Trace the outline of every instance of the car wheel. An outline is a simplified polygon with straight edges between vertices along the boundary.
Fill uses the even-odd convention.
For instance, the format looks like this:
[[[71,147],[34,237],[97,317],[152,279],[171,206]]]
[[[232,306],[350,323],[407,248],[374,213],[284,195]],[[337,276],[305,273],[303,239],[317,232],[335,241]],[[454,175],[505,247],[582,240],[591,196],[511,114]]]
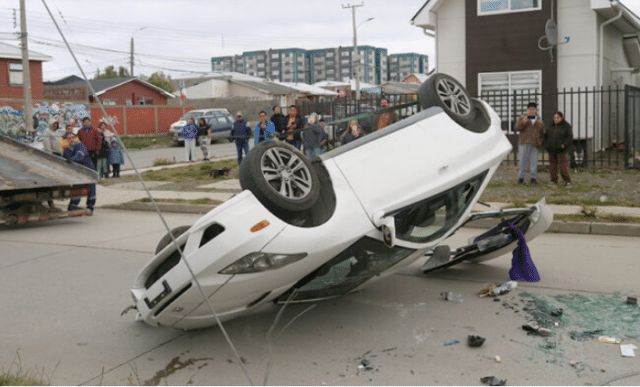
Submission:
[[[475,112],[470,95],[466,89],[454,78],[446,74],[436,73],[431,76],[424,82],[419,91],[419,100],[422,107],[427,108],[435,106],[441,107],[454,121],[463,126],[470,124],[475,119]]]
[[[250,151],[242,163],[239,172],[239,176],[241,187],[251,191],[266,208],[273,212],[283,211],[288,212],[304,211],[312,207],[319,197],[319,179],[315,169],[302,153],[291,145],[278,141],[266,141],[259,144]]]
[[[163,238],[161,238],[156,248],[155,254],[157,254],[166,247],[173,242],[170,234],[172,234],[174,239],[176,239],[190,228],[192,226],[188,226],[180,226],[175,228],[171,230],[171,233],[167,233]]]

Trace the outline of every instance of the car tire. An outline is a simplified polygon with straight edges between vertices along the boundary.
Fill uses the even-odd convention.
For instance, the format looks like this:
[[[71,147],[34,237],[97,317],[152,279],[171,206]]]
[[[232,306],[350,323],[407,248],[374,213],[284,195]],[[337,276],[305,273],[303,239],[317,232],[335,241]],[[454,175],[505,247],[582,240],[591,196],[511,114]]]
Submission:
[[[258,200],[270,211],[276,213],[288,213],[308,210],[315,204],[319,196],[319,178],[316,170],[302,153],[294,147],[281,141],[272,140],[260,143],[249,152],[243,161],[239,170],[239,178],[242,189],[250,190]]]
[[[455,79],[448,75],[440,73],[435,73],[428,78],[421,86],[418,93],[420,103],[422,107],[426,109],[435,106],[442,108],[454,121],[463,126],[470,124],[475,119],[475,111],[471,97],[466,88]]]
[[[174,239],[177,239],[181,235],[191,228],[191,226],[185,226],[180,226],[173,229],[162,238],[160,240],[156,248],[155,254],[157,254],[170,244],[173,242],[170,234],[172,234]]]

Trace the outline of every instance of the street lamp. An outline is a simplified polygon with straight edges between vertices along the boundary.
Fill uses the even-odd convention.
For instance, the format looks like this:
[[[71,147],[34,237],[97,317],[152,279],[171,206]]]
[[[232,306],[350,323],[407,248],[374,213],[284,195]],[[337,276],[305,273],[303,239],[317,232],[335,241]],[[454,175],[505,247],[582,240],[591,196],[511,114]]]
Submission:
[[[130,43],[130,76],[133,77],[134,75],[134,34],[137,32],[147,28],[146,26],[138,29],[133,32],[131,36]]]

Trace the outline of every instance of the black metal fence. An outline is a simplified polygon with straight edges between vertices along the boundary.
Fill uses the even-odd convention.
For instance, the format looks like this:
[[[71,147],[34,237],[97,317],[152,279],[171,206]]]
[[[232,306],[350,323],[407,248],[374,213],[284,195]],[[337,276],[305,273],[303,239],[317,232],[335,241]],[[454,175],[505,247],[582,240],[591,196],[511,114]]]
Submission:
[[[640,89],[628,86],[624,88],[573,88],[544,94],[536,90],[523,90],[515,92],[484,92],[480,97],[492,106],[502,119],[502,126],[514,145],[514,152],[509,156],[509,160],[517,164],[517,134],[514,130],[516,119],[526,111],[526,105],[530,102],[538,103],[540,115],[547,126],[551,124],[554,112],[559,111],[563,112],[566,121],[572,124],[574,139],[570,157],[572,167],[611,168],[637,168],[640,164],[638,157],[640,125]],[[546,153],[542,151],[540,157],[542,164],[546,164]]]
[[[507,161],[517,164],[518,160],[517,148],[518,136],[514,129],[518,117],[525,113],[528,102],[538,102],[540,115],[547,126],[551,124],[554,112],[562,111],[566,121],[572,125],[574,138],[573,147],[570,152],[570,160],[572,168],[640,168],[640,89],[628,85],[623,88],[573,88],[560,90],[554,93],[541,93],[537,90],[522,90],[515,92],[493,91],[483,92],[480,98],[489,103],[502,119],[502,127],[514,147],[514,151],[508,156]],[[299,104],[301,115],[305,116],[315,111],[328,122],[358,114],[372,112],[381,108],[380,103],[382,98],[388,99],[391,105],[398,105],[417,101],[417,95],[370,95],[362,97],[359,102],[351,98],[338,98],[332,101],[320,102],[305,101]],[[365,133],[370,133],[375,127],[377,116],[372,116],[358,120]],[[330,142],[337,143],[340,135],[346,128],[346,124],[341,124],[329,129]],[[397,111],[401,118],[408,117],[421,109],[417,105]],[[545,165],[548,161],[547,155],[543,150],[540,154],[540,164]]]

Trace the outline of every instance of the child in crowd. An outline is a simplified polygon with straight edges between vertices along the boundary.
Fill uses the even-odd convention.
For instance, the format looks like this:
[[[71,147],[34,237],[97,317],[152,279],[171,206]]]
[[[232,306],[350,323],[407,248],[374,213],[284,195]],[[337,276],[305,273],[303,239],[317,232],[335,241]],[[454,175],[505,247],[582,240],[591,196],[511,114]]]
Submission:
[[[122,151],[119,146],[117,141],[114,137],[111,141],[111,145],[109,149],[109,164],[111,165],[113,174],[112,173],[112,177],[120,177],[120,166],[124,163],[124,159]]]

